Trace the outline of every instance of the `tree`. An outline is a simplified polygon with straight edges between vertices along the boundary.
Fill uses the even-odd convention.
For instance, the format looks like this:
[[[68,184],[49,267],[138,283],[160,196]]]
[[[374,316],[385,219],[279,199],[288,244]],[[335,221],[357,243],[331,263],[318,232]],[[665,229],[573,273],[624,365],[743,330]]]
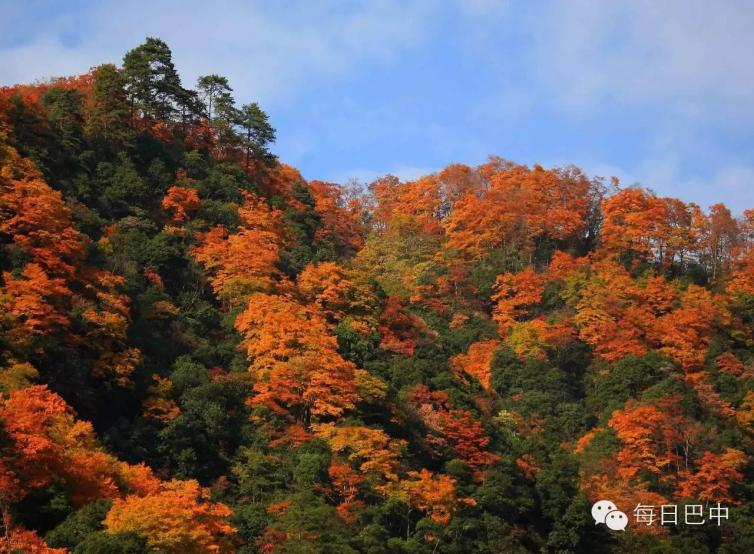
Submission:
[[[356,473],[349,465],[336,463],[329,466],[328,472],[335,494],[340,501],[337,507],[338,512],[342,519],[350,524],[355,523],[358,512],[366,506],[364,502],[357,499],[358,489],[359,484],[363,482],[364,477]]]
[[[628,355],[643,356],[647,351],[645,336],[649,325],[653,322],[652,313],[642,301],[642,292],[624,268],[611,261],[606,261],[592,266],[579,285],[579,291],[570,301],[577,311],[573,318],[581,339],[594,346],[597,353],[603,360],[616,361]]]
[[[451,410],[447,412],[443,410],[440,414],[440,430],[442,438],[449,446],[455,455],[473,469],[479,478],[485,468],[499,460],[500,456],[487,451],[490,441],[480,422],[467,411],[463,410]]]
[[[126,88],[126,80],[121,71],[111,64],[105,64],[94,68],[93,73],[93,84],[91,101],[87,105],[85,111],[85,130],[87,134],[107,144],[112,144],[117,150],[130,144],[133,139],[133,131],[130,126],[131,114]]]
[[[315,202],[315,210],[321,219],[322,227],[317,230],[317,238],[330,241],[335,247],[337,253],[344,256],[349,256],[356,253],[363,245],[364,222],[363,221],[365,208],[363,200],[356,193],[350,199],[340,185],[316,180],[311,180],[308,185]]]
[[[62,329],[70,322],[66,314],[67,305],[73,293],[66,287],[65,280],[61,278],[50,278],[40,266],[32,263],[25,266],[22,273],[23,279],[18,279],[6,272],[3,276],[6,284],[5,289],[9,299],[3,303],[6,310],[20,322],[26,332],[32,334],[45,334]]]
[[[190,213],[195,212],[202,205],[196,189],[174,185],[170,187],[162,201],[162,209],[172,212],[172,218],[173,222],[178,223],[184,222]]]
[[[701,238],[702,259],[707,267],[713,280],[728,269],[739,241],[740,230],[738,224],[727,207],[719,203],[710,207],[710,212],[703,228],[700,232]]]
[[[28,160],[21,159],[16,152],[12,151],[5,161],[9,170],[0,177],[0,235],[12,242],[14,246],[29,256],[52,277],[70,277],[76,274],[76,267],[83,262],[85,239],[75,227],[70,210],[66,205],[60,193],[51,189],[42,179],[39,173]]]
[[[348,313],[352,319],[363,317],[363,323],[375,323],[370,318],[377,308],[378,301],[371,288],[360,283],[354,282],[351,272],[333,262],[322,262],[318,264],[309,263],[299,275],[296,282],[298,293],[305,304],[315,305],[326,316],[329,322],[334,323],[340,322]]]
[[[501,336],[505,336],[512,323],[519,317],[526,314],[529,308],[541,301],[544,290],[544,279],[535,273],[533,269],[529,267],[521,273],[515,274],[508,273],[498,276],[495,283],[495,293],[491,299],[496,303],[493,316],[498,323]]]
[[[126,89],[133,107],[141,112],[143,117],[161,120],[170,120],[177,112],[176,104],[184,90],[172,60],[172,52],[165,42],[156,38],[148,37],[144,43],[125,54],[123,61],[123,73],[125,80]]]
[[[215,227],[205,234],[202,240],[192,251],[197,260],[203,265],[210,276],[210,281],[216,294],[230,301],[232,306],[236,299],[243,299],[256,290],[268,290],[278,274],[275,264],[279,256],[279,250],[283,243],[279,228],[283,214],[278,210],[272,209],[263,201],[249,194],[243,206],[239,211],[241,225],[238,232],[230,234],[222,225]]]
[[[679,471],[681,460],[675,447],[682,442],[682,429],[689,422],[681,413],[677,398],[669,397],[660,399],[652,404],[638,404],[634,401],[629,401],[623,410],[616,410],[610,419],[609,424],[623,444],[623,449],[614,457],[619,464],[618,473],[621,478],[630,481],[637,478],[642,471],[655,474],[662,478],[667,476],[668,472]]]
[[[650,339],[659,344],[659,350],[667,354],[689,372],[700,369],[704,361],[707,347],[712,339],[716,321],[722,320],[725,316],[724,312],[717,304],[710,293],[705,289],[691,284],[680,296],[680,306],[672,311],[657,318],[654,328],[649,333]]]
[[[621,191],[603,201],[602,210],[604,218],[600,236],[602,250],[614,254],[629,252],[639,256],[641,260],[663,261],[667,255],[666,248],[670,233],[668,207],[666,200],[658,197],[650,191],[640,188],[629,188]]]
[[[77,506],[103,498],[112,498],[122,491],[151,491],[157,482],[149,470],[141,466],[130,466],[121,463],[101,449],[96,439],[92,425],[88,422],[76,419],[73,411],[60,396],[50,391],[43,385],[35,385],[25,389],[13,392],[5,399],[0,399],[0,420],[4,421],[5,431],[12,442],[10,454],[0,462],[0,471],[4,467],[14,475],[14,495],[16,500],[22,498],[31,491],[46,487],[55,481],[64,483],[71,502]]]
[[[494,250],[512,247],[531,257],[535,246],[535,240],[545,237],[555,240],[577,242],[585,237],[587,232],[587,217],[594,197],[598,196],[598,187],[574,167],[546,170],[539,165],[531,169],[498,159],[494,159],[477,170],[489,185],[479,193],[469,191],[455,203],[452,212],[443,223],[450,248],[458,249],[466,259],[479,260]]]
[[[421,222],[413,216],[397,215],[391,219],[383,232],[370,235],[367,239],[363,249],[359,251],[353,263],[357,274],[363,275],[363,280],[375,279],[389,295],[404,299],[417,295],[420,281],[436,279],[436,272],[441,269],[436,259],[441,247],[441,237],[436,233],[428,233],[423,230]]]
[[[400,451],[405,441],[393,439],[382,430],[356,425],[335,426],[333,423],[314,425],[314,431],[317,436],[326,440],[335,456],[347,463],[379,491],[386,494],[393,489],[395,484],[399,479],[399,465]]]
[[[408,398],[415,411],[430,432],[425,439],[429,444],[442,449],[447,449],[456,457],[462,461],[474,471],[474,477],[480,479],[488,466],[500,460],[501,457],[486,450],[490,443],[490,439],[487,435],[481,423],[468,410],[451,409],[447,393],[440,391],[432,391],[424,385],[419,385],[410,391]]]
[[[164,484],[161,491],[147,496],[128,496],[123,499],[116,499],[104,520],[105,527],[109,533],[135,533],[145,537],[149,545],[173,553],[234,552],[235,529],[225,519],[232,514],[230,509],[222,503],[214,503],[209,500],[209,491],[200,487],[196,481],[172,481]]]
[[[197,86],[199,90],[199,95],[204,105],[204,111],[207,118],[211,123],[213,120],[213,105],[216,109],[218,104],[228,103],[232,89],[229,85],[227,78],[221,76],[216,74],[212,74],[198,77]]]
[[[459,499],[456,494],[455,487],[455,480],[446,475],[435,476],[425,468],[417,472],[409,472],[408,478],[399,484],[399,497],[404,498],[407,504],[427,513],[434,521],[442,525],[447,525],[460,502],[474,505],[474,501],[470,499]]]
[[[491,374],[490,364],[493,355],[500,343],[494,339],[474,343],[470,345],[466,354],[460,354],[451,358],[451,364],[462,371],[478,380],[484,389],[489,390]]]
[[[342,417],[345,411],[354,408],[357,396],[354,364],[343,359],[337,352],[337,343],[322,315],[313,309],[281,296],[257,293],[252,295],[245,310],[236,320],[235,327],[243,336],[242,345],[251,363],[249,370],[256,380],[253,404],[264,405],[276,412],[293,415],[306,425],[312,420],[327,420]]]
[[[274,161],[275,156],[269,152],[268,145],[274,142],[276,137],[276,130],[270,125],[268,116],[256,103],[244,104],[238,112],[236,122],[241,128],[243,139],[242,145],[246,153],[245,166],[249,168],[251,159],[267,163]]]
[[[65,89],[54,87],[44,93],[41,98],[47,112],[47,116],[53,129],[58,133],[61,146],[68,155],[75,155],[81,147],[83,117],[82,119],[83,99],[81,93],[74,89]]]
[[[721,454],[716,454],[708,451],[703,453],[696,469],[683,472],[676,493],[680,497],[689,498],[710,503],[735,504],[737,503],[730,491],[732,485],[741,481],[743,477],[741,470],[747,463],[747,457],[742,451],[732,448],[728,448]]]

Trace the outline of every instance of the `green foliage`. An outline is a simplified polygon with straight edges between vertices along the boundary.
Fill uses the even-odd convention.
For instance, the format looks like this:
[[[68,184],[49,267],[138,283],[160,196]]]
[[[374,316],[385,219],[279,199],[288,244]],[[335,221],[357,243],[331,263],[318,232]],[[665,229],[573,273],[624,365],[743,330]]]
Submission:
[[[104,529],[102,522],[113,503],[108,500],[98,500],[79,509],[67,517],[62,523],[46,534],[45,540],[51,547],[73,549],[87,538],[91,534]]]
[[[179,403],[180,414],[169,422],[159,434],[161,441],[159,449],[166,458],[166,462],[175,475],[185,478],[194,477],[207,482],[226,472],[239,445],[243,443],[247,436],[248,414],[245,404],[246,389],[244,383],[231,381],[224,382],[209,382],[189,389],[181,395]]]
[[[670,371],[674,371],[671,363],[656,353],[650,353],[643,357],[628,356],[613,364],[596,364],[590,373],[589,393],[587,400],[587,406],[591,413],[604,421],[609,418],[613,411],[619,408],[629,399],[641,396],[642,392],[659,382]]]
[[[134,132],[130,125],[131,110],[126,93],[126,80],[123,75],[114,65],[105,64],[93,69],[93,80],[92,100],[86,119],[86,132],[104,148],[111,148],[118,150],[128,146],[133,142]]]
[[[180,79],[172,60],[172,54],[166,43],[159,39],[150,37],[141,45],[125,54],[123,61],[123,74],[125,78],[125,86],[133,106],[139,109],[145,116],[157,119],[171,119],[178,111],[178,105],[185,93],[181,86]]]
[[[74,548],[73,554],[158,554],[157,550],[148,547],[145,539],[133,533],[120,533],[112,534],[104,532],[97,532],[91,534]]]

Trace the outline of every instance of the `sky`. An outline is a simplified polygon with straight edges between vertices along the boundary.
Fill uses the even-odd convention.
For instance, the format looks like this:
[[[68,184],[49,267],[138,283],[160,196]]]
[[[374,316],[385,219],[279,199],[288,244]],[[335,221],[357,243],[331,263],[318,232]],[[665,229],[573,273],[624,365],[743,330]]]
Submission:
[[[223,1],[79,1],[56,2],[0,0],[0,85],[82,73],[103,62],[121,63],[123,54],[151,35],[167,41],[185,86],[194,86],[197,76],[214,72],[228,77],[238,103],[258,101],[279,133],[273,151],[307,177],[342,182],[355,177],[365,183],[388,172],[408,180],[454,163],[480,164],[491,154],[524,164],[577,165],[591,176],[618,177],[625,186],[639,183],[661,194],[696,202],[705,207],[722,200],[737,214],[754,204],[754,2],[748,0],[684,1],[521,0]]]

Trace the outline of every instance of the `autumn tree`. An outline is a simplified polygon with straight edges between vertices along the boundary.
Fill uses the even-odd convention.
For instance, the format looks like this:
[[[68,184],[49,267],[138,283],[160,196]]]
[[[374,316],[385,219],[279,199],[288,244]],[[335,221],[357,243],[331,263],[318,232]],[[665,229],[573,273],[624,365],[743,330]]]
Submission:
[[[495,249],[515,248],[531,255],[536,239],[547,236],[554,240],[577,240],[585,235],[587,230],[587,215],[594,198],[598,195],[596,187],[576,168],[546,170],[538,165],[531,169],[498,159],[494,159],[478,170],[489,184],[481,194],[468,193],[457,201],[451,214],[444,223],[449,246],[459,250],[469,259],[480,259]]]
[[[518,274],[501,274],[495,281],[495,292],[491,300],[496,303],[493,316],[498,323],[501,336],[505,336],[512,323],[518,318],[526,314],[528,309],[540,302],[544,291],[544,281],[531,267]]]
[[[467,374],[477,379],[484,389],[489,389],[490,385],[490,363],[495,350],[500,345],[499,341],[493,339],[474,343],[469,346],[467,353],[454,356],[451,360],[451,364]]]
[[[172,213],[172,220],[176,223],[180,223],[186,220],[189,214],[197,210],[201,204],[197,191],[194,189],[175,185],[170,187],[162,201],[162,208]]]
[[[244,204],[239,210],[241,225],[237,233],[229,233],[223,226],[217,226],[208,231],[201,242],[193,250],[193,254],[208,272],[215,293],[232,303],[237,299],[242,299],[257,290],[267,290],[273,283],[277,274],[276,264],[282,240],[279,227],[282,216],[280,211],[269,207],[265,202],[249,193]]]
[[[679,497],[690,498],[711,503],[733,504],[737,503],[730,491],[732,485],[741,481],[743,477],[741,470],[747,463],[747,457],[741,450],[729,448],[720,454],[716,454],[708,451],[703,453],[696,469],[683,472],[676,493]]]
[[[398,496],[404,499],[408,505],[425,512],[436,522],[442,525],[447,525],[458,506],[459,502],[455,489],[455,480],[446,475],[434,475],[425,468],[420,471],[409,473],[408,478],[400,483]],[[474,501],[466,499],[467,504]]]
[[[707,268],[712,278],[715,279],[729,268],[739,242],[740,230],[737,222],[733,217],[730,211],[725,205],[718,203],[710,207],[710,211],[700,232],[701,259]]]
[[[173,481],[163,484],[159,492],[143,496],[132,495],[115,501],[103,522],[109,533],[131,532],[143,535],[151,546],[173,553],[234,552],[235,529],[227,522],[227,517],[231,515],[230,509],[223,504],[212,502],[209,497],[209,491],[199,486],[196,481]]]
[[[331,241],[335,246],[337,252],[346,255],[353,254],[363,246],[364,221],[363,220],[365,209],[364,203],[357,198],[348,199],[342,188],[336,184],[313,180],[308,183],[315,202],[315,210],[320,217],[323,225],[317,232],[319,238]]]
[[[688,421],[682,413],[678,404],[678,398],[668,397],[651,404],[638,404],[630,400],[623,410],[614,411],[609,424],[623,444],[623,449],[615,456],[619,466],[618,472],[621,477],[629,481],[638,477],[642,471],[655,474],[662,478],[680,470],[681,460],[677,447],[683,439],[682,431]]]
[[[604,221],[600,233],[601,247],[604,251],[616,253],[631,252],[645,259],[652,260],[656,257],[661,263],[666,256],[665,247],[668,241],[670,229],[667,203],[650,191],[639,188],[627,188],[603,200],[602,209]]]
[[[243,336],[242,345],[251,363],[249,370],[256,380],[253,404],[266,406],[277,412],[291,414],[307,424],[311,419],[340,418],[346,410],[353,408],[357,398],[354,365],[337,354],[337,343],[322,315],[313,309],[281,296],[258,293],[252,295],[245,310],[236,320],[235,327]]]

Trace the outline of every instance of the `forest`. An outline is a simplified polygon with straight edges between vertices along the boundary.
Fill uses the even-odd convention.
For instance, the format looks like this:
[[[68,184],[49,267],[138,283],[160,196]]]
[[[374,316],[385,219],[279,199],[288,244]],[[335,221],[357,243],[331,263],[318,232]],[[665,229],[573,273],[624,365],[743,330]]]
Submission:
[[[708,208],[655,194],[651,189],[590,176],[575,166],[530,168],[494,155],[478,167],[456,164],[408,182],[387,174],[367,185],[309,180],[271,153],[277,132],[258,103],[238,105],[226,76],[202,75],[192,90],[182,82],[166,42],[150,37],[115,64],[100,65],[83,75],[0,88],[0,552],[102,554],[170,553],[483,554],[538,552],[752,553],[754,543],[754,209],[716,204]],[[595,523],[591,509],[598,500],[610,500],[630,519],[623,532]],[[661,506],[679,506],[678,524],[660,524]],[[700,506],[704,525],[683,520],[686,505]],[[638,518],[639,506],[654,507],[655,521]],[[725,509],[725,518],[712,519],[712,508]]]

